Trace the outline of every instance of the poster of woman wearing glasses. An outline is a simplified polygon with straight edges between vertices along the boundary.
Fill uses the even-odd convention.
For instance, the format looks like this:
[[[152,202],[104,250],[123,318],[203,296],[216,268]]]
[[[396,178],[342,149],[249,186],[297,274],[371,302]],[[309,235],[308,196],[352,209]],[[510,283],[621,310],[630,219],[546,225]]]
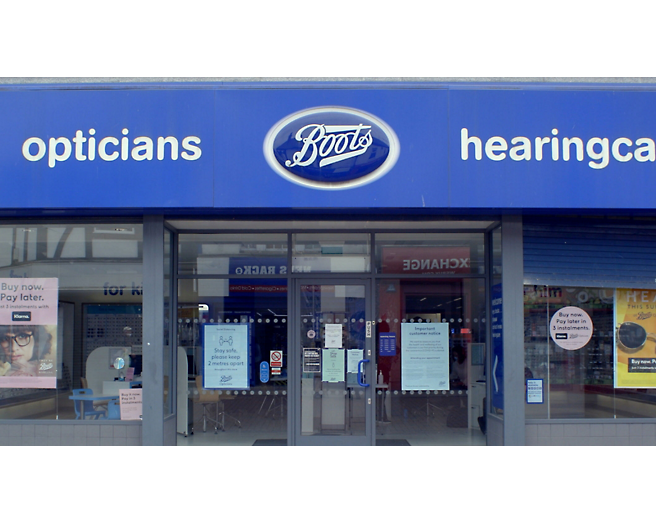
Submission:
[[[58,280],[54,278],[0,278],[0,388],[56,388]]]

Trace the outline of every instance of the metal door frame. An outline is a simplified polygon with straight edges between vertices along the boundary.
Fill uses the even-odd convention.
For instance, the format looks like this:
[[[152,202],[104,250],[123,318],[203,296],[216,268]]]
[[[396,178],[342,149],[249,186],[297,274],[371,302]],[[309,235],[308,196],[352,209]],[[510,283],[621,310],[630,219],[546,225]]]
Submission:
[[[342,446],[375,445],[375,381],[376,377],[375,358],[375,337],[374,306],[371,280],[370,276],[353,276],[323,277],[315,275],[306,277],[295,277],[291,279],[290,305],[288,309],[293,312],[288,323],[288,337],[290,344],[288,348],[288,368],[291,374],[289,395],[294,406],[287,411],[294,414],[290,416],[289,444],[303,446]],[[365,321],[371,321],[371,337],[365,337],[365,358],[371,360],[365,367],[366,382],[373,385],[365,388],[365,436],[343,435],[327,435],[305,436],[301,435],[301,400],[302,340],[300,336],[300,309],[301,305],[300,294],[301,286],[306,284],[323,285],[362,285],[365,289]]]

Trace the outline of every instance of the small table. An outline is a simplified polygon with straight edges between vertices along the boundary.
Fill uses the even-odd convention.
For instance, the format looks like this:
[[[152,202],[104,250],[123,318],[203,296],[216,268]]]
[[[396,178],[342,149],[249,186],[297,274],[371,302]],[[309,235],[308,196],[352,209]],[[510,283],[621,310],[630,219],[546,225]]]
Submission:
[[[117,399],[119,398],[119,395],[103,394],[104,395],[81,394],[79,395],[72,395],[68,398],[72,400],[89,401],[97,401]],[[84,405],[82,405],[81,412],[81,419],[85,419],[85,410]]]

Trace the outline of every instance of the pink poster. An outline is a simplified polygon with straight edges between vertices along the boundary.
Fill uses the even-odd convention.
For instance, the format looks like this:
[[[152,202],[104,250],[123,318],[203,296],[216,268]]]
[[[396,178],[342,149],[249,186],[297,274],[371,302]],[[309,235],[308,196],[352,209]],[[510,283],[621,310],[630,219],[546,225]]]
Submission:
[[[56,388],[57,332],[58,304],[58,278],[0,278],[0,388]]]

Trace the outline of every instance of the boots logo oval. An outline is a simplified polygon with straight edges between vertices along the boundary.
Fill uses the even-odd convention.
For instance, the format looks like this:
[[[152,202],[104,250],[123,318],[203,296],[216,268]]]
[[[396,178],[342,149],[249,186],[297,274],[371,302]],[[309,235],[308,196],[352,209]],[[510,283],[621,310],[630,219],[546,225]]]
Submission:
[[[327,190],[339,190],[363,186],[385,175],[396,163],[400,150],[399,140],[391,127],[377,117],[360,110],[344,107],[315,107],[292,114],[275,124],[266,135],[264,142],[264,155],[271,168],[286,179],[302,186]]]

